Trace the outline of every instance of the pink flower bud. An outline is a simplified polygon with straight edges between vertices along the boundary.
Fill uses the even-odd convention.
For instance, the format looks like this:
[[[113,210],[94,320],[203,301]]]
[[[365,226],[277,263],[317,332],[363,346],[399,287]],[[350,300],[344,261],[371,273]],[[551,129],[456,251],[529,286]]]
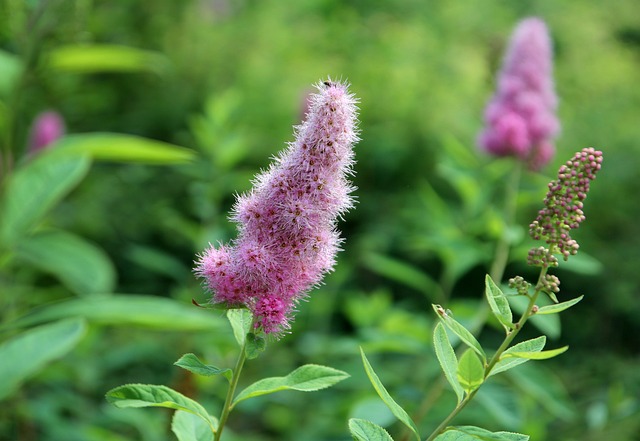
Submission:
[[[64,135],[65,131],[65,126],[64,121],[61,115],[54,111],[46,111],[39,114],[34,121],[32,125],[30,134],[29,153],[34,154],[48,147],[58,139]]]

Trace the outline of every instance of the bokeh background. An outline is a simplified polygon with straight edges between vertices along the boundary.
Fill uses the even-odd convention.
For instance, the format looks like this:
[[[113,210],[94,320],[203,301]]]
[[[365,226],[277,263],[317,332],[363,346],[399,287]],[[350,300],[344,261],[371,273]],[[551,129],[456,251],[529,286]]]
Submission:
[[[346,241],[335,272],[301,305],[292,331],[245,368],[243,381],[285,374],[302,363],[321,363],[348,371],[352,377],[335,388],[308,395],[289,391],[242,403],[232,415],[228,440],[348,440],[347,418],[362,417],[386,426],[398,441],[405,433],[375,394],[364,373],[357,347],[362,346],[393,397],[417,418],[425,434],[456,404],[452,391],[438,387],[440,373],[430,340],[435,318],[430,304],[445,304],[463,324],[472,322],[482,302],[483,279],[493,260],[496,241],[507,231],[512,248],[504,279],[517,275],[534,276],[524,263],[531,242],[526,232],[559,165],[584,146],[604,150],[604,166],[586,203],[587,220],[576,234],[581,253],[558,270],[562,301],[584,294],[584,300],[557,320],[541,321],[524,333],[531,337],[547,332],[550,348],[570,344],[570,351],[556,359],[527,364],[491,382],[456,422],[527,433],[536,441],[640,440],[640,203],[640,5],[636,0],[483,2],[395,0],[381,2],[322,0],[135,0],[2,0],[0,12],[0,123],[5,154],[10,152],[16,169],[25,164],[32,122],[39,113],[51,108],[63,116],[67,133],[112,132],[135,135],[188,148],[196,153],[188,163],[155,165],[96,160],[85,178],[44,218],[43,225],[72,233],[103,252],[98,271],[110,292],[83,290],[83,257],[73,264],[81,271],[71,282],[53,265],[5,253],[0,266],[2,342],[25,330],[10,324],[46,304],[111,295],[163,297],[190,308],[192,298],[204,304],[208,297],[190,271],[197,254],[210,242],[233,239],[236,228],[226,218],[235,194],[249,189],[251,177],[292,139],[292,125],[299,123],[311,84],[330,77],[349,81],[360,101],[361,141],[356,148],[357,207],[340,222]],[[104,392],[123,383],[164,383],[204,402],[213,414],[218,413],[226,390],[223,378],[195,378],[171,364],[186,352],[194,352],[219,367],[231,366],[236,353],[222,314],[208,311],[212,326],[187,326],[188,319],[124,320],[115,315],[100,319],[83,308],[64,314],[85,316],[89,327],[74,347],[26,379],[0,406],[0,439],[57,441],[170,440],[170,413],[160,409],[120,410],[105,403]],[[525,172],[519,184],[515,225],[506,225],[503,214],[512,160],[491,158],[478,151],[475,141],[510,32],[520,19],[534,15],[545,19],[552,34],[561,131],[553,163],[537,173]],[[479,336],[486,347],[497,347],[501,334],[491,321]]]

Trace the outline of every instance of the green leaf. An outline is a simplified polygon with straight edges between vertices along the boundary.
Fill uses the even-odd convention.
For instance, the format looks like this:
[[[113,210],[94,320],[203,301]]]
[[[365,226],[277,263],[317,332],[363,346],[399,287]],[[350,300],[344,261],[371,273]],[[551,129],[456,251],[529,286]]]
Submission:
[[[177,164],[189,162],[195,158],[195,151],[163,142],[127,134],[92,132],[94,133],[68,135],[61,138],[52,146],[51,151],[60,156],[73,155],[87,155],[96,160],[130,163],[161,164]]]
[[[508,300],[502,291],[487,273],[485,280],[485,294],[491,309],[493,313],[499,321],[505,328],[508,332],[514,328],[512,312]]]
[[[76,73],[89,73],[112,72],[121,73],[147,71],[161,73],[168,68],[168,59],[160,53],[143,50],[125,46],[100,44],[90,45],[71,45],[59,47],[49,53],[49,67],[57,70]]]
[[[253,318],[252,313],[247,309],[241,308],[243,309],[229,309],[227,312],[227,317],[232,327],[235,338],[240,347],[244,346],[247,335],[251,329]]]
[[[67,232],[50,230],[37,233],[21,240],[18,244],[16,250],[17,257],[44,271],[52,274],[58,278],[71,290],[80,295],[112,292],[115,285],[115,269],[108,256],[99,248],[80,237]]]
[[[567,301],[556,304],[549,305],[540,307],[535,314],[538,315],[553,314],[558,313],[567,309],[581,301],[584,297],[584,295],[580,296],[580,297]]]
[[[444,372],[446,378],[451,385],[457,397],[459,403],[463,399],[464,391],[457,380],[458,362],[454,351],[452,347],[443,324],[440,321],[436,326],[433,333],[435,351],[439,362]]]
[[[382,400],[396,417],[412,431],[418,441],[420,441],[420,437],[418,429],[415,423],[407,413],[391,396],[386,389],[373,369],[361,347],[360,349],[362,358],[366,373],[376,391]]]
[[[195,307],[190,304],[184,304],[168,298],[152,296],[119,294],[110,296],[99,295],[78,299],[74,299],[60,302],[34,309],[31,313],[5,326],[15,328],[70,317],[82,317],[94,323],[109,325],[132,325],[159,329],[191,331],[222,329],[222,322],[206,311]]]
[[[242,401],[254,397],[285,390],[292,390],[308,392],[327,388],[349,377],[347,373],[330,367],[311,364],[299,367],[284,377],[271,377],[260,380],[247,387],[236,396],[232,404],[233,406]]]
[[[448,427],[442,434],[435,438],[435,441],[528,441],[530,436],[512,432],[491,432],[485,429],[473,426],[461,426],[457,427]]]
[[[61,321],[25,331],[0,345],[0,396],[0,400],[6,397],[15,391],[23,381],[36,373],[51,361],[61,357],[73,348],[84,334],[86,327],[84,321],[75,319]]]
[[[215,432],[217,425],[217,421],[207,413],[205,409],[197,402],[166,386],[160,385],[138,384],[130,384],[117,387],[107,392],[106,397],[107,401],[119,408],[160,407],[167,408],[189,412],[201,418],[207,425],[211,432]]]
[[[481,358],[483,363],[486,362],[486,354],[475,337],[462,325],[451,317],[440,305],[435,305],[434,303],[433,307],[442,323],[461,339],[464,343],[476,352]]]
[[[512,352],[527,352],[529,353],[542,351],[546,343],[546,336],[541,336],[533,339],[524,341],[513,346],[504,351],[499,360],[489,374],[490,376],[513,368],[528,361],[527,359],[521,358],[505,357],[505,354],[508,354]]]
[[[457,378],[460,385],[467,393],[469,393],[478,388],[484,382],[484,369],[482,363],[476,354],[472,349],[469,349],[464,352],[460,359],[458,365]]]
[[[351,418],[348,423],[350,432],[354,439],[358,441],[394,441],[385,429],[369,421],[361,419]]]
[[[567,351],[570,346],[565,346],[560,348],[552,350],[536,352],[521,352],[515,351],[507,353],[505,352],[502,357],[514,357],[518,358],[534,360],[538,360],[549,359],[557,356]]]
[[[3,50],[0,50],[0,96],[8,96],[11,92],[16,82],[22,73],[23,69],[23,65],[19,57]]]
[[[69,157],[60,157],[44,153],[18,170],[8,179],[3,197],[0,201],[0,242],[11,245],[34,228],[44,215],[63,198],[84,178],[90,167],[90,160],[87,156]]]
[[[179,441],[213,441],[214,435],[207,423],[201,418],[189,412],[181,410],[176,410],[172,419],[171,429]],[[214,426],[216,429],[218,424],[216,418],[209,416],[215,422]]]
[[[245,352],[247,359],[251,360],[256,358],[265,350],[266,346],[266,340],[262,337],[251,332],[247,334],[246,339]]]
[[[382,276],[413,288],[422,293],[429,294],[437,291],[438,287],[436,282],[427,274],[423,271],[403,261],[391,258],[383,255],[372,253],[367,253],[363,263],[370,270]]]
[[[193,373],[204,376],[224,375],[230,382],[233,374],[231,369],[220,369],[214,366],[204,364],[197,356],[191,353],[189,353],[182,356],[179,360],[173,364]]]

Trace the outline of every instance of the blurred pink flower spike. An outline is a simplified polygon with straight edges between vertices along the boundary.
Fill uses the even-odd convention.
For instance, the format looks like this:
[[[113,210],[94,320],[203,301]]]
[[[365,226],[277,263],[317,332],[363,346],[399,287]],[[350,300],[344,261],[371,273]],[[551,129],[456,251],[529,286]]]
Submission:
[[[28,150],[30,154],[34,154],[46,148],[60,138],[65,134],[65,126],[64,121],[61,115],[54,111],[46,111],[39,114],[35,119],[31,128],[29,146]]]
[[[337,218],[353,206],[353,199],[350,195],[354,189],[347,177],[353,173],[352,167],[354,160],[353,146],[358,140],[356,100],[344,83],[329,80],[317,84],[318,93],[311,95],[309,109],[304,123],[295,129],[295,141],[275,159],[270,168],[256,177],[251,191],[238,197],[231,218],[238,226],[239,236],[229,245],[212,246],[200,256],[195,272],[212,292],[214,303],[222,303],[229,307],[246,307],[253,312],[256,327],[269,334],[281,334],[289,329],[296,304],[332,270],[342,241],[336,228]]]
[[[485,129],[479,136],[478,142],[481,148],[495,156],[514,156],[527,163],[530,169],[537,170],[549,163],[555,152],[553,141],[561,128],[556,115],[557,102],[552,75],[552,48],[547,26],[540,18],[526,18],[519,23],[512,36],[497,82],[497,89],[487,106],[484,113]]]

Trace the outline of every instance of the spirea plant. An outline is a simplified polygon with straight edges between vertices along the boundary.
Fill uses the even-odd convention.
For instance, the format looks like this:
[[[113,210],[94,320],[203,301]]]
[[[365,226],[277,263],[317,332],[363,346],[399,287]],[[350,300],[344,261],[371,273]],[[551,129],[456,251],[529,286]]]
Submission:
[[[134,384],[121,386],[107,393],[107,400],[119,407],[143,407],[152,406],[176,409],[171,428],[180,440],[220,440],[230,412],[239,403],[250,398],[283,390],[313,391],[329,387],[348,377],[346,373],[326,366],[305,365],[284,376],[259,380],[235,394],[245,360],[256,358],[265,348],[268,336],[280,337],[289,330],[297,306],[333,267],[341,242],[336,225],[337,218],[354,205],[350,194],[354,188],[348,181],[354,159],[353,146],[358,140],[356,98],[349,92],[346,84],[329,80],[317,84],[318,92],[312,96],[310,108],[302,125],[296,128],[296,139],[275,160],[271,167],[256,178],[251,192],[238,196],[231,219],[238,224],[238,237],[229,244],[209,247],[198,259],[195,271],[212,295],[211,305],[215,310],[225,309],[240,350],[234,368],[222,368],[207,364],[193,354],[185,354],[174,364],[199,376],[223,375],[228,381],[227,395],[219,417],[212,416],[201,404],[164,385]]]

